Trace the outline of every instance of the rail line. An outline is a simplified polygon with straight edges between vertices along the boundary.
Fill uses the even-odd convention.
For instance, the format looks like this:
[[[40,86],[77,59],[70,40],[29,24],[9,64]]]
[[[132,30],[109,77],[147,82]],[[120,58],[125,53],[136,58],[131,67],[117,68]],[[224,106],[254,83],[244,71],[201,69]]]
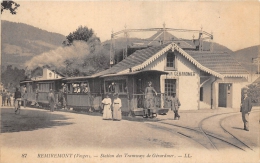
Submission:
[[[230,113],[226,113],[216,114],[205,118],[200,121],[198,127],[200,129],[191,128],[191,127],[174,124],[169,123],[162,121],[156,122],[159,123],[164,124],[181,128],[198,133],[202,134],[208,141],[214,150],[218,150],[218,149],[215,144],[216,143],[213,143],[211,139],[213,138],[221,141],[236,148],[240,150],[246,151],[247,148],[253,151],[254,151],[251,147],[227,130],[222,124],[224,120],[237,115],[241,113],[239,112],[228,112]],[[220,128],[226,133],[232,137],[241,144],[243,144],[244,147],[246,147],[246,149],[220,137],[219,135],[215,135],[214,133],[209,133],[211,132],[207,131],[202,127],[206,120],[210,119],[210,118],[222,115],[224,115],[225,114],[233,114],[229,116],[221,119],[219,123]],[[178,131],[174,133],[176,133],[185,137],[193,140],[202,145],[206,148],[203,144],[192,138],[193,137]],[[255,112],[259,112],[259,110],[251,112],[251,113]]]
[[[237,137],[226,129],[222,124],[222,122],[226,119],[231,117],[235,115],[232,115],[221,119],[220,123],[219,121],[220,126],[223,130],[234,138],[248,148],[253,151],[254,151],[252,148],[242,141]]]

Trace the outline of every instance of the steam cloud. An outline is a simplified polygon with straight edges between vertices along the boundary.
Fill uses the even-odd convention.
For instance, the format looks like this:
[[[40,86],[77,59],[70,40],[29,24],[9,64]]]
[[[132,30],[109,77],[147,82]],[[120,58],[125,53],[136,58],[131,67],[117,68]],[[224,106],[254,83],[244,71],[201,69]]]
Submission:
[[[54,50],[52,50],[48,52],[43,53],[34,57],[30,60],[25,63],[25,68],[27,65],[27,68],[31,70],[37,67],[41,67],[46,65],[53,66],[59,68],[65,68],[66,65],[63,63],[67,60],[73,61],[75,63],[81,64],[79,63],[83,61],[83,60],[86,55],[89,55],[90,51],[90,47],[87,42],[81,41],[75,41],[74,40],[73,45],[70,46],[60,47]]]

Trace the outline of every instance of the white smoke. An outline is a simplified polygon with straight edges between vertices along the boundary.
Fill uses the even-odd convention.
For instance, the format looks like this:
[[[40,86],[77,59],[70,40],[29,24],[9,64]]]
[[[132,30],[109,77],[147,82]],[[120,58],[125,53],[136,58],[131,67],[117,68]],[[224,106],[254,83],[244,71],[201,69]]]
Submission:
[[[43,53],[34,57],[30,60],[25,63],[25,68],[27,65],[27,68],[31,70],[37,67],[41,67],[46,65],[53,66],[59,68],[65,68],[66,64],[65,66],[64,61],[68,60],[79,63],[82,62],[84,57],[90,53],[90,49],[89,44],[83,41],[74,41],[72,45],[70,46],[60,47],[54,50],[52,50],[48,52]]]

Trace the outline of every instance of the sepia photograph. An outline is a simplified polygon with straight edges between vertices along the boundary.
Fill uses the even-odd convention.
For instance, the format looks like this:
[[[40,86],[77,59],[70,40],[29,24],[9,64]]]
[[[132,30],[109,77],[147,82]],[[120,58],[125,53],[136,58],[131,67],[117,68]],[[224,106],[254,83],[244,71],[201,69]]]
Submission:
[[[120,163],[124,162],[147,163],[258,163],[260,159],[260,144],[259,140],[260,124],[260,4],[258,0],[246,1],[128,1],[90,1],[86,0],[70,1],[31,1],[16,0],[12,1],[1,1],[1,43],[0,104],[1,108],[0,163]]]

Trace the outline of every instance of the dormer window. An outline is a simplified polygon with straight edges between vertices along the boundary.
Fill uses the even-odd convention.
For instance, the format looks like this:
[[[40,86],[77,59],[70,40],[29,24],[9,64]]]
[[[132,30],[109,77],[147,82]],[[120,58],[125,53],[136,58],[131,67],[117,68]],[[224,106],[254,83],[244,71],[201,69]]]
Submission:
[[[50,71],[49,75],[50,79],[52,77],[52,73]]]
[[[168,52],[167,55],[166,67],[169,68],[167,67],[175,69],[176,68],[175,65],[176,67],[175,62],[175,56],[174,52]]]

